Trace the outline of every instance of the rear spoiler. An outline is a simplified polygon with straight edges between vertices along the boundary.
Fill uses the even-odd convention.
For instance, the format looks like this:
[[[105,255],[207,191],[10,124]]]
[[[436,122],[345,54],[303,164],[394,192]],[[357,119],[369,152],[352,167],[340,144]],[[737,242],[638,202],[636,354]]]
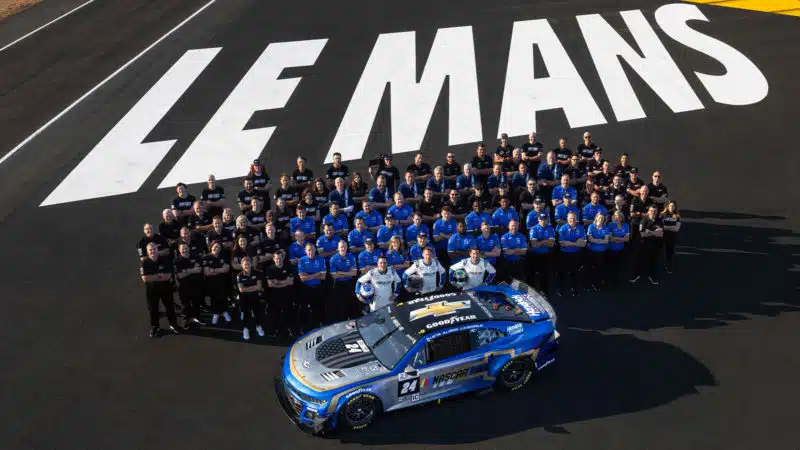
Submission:
[[[500,284],[509,286],[513,289],[526,293],[533,303],[535,303],[538,308],[548,314],[551,320],[555,323],[557,320],[557,315],[554,309],[542,292],[517,279],[512,279],[511,283],[504,282]],[[525,310],[524,305],[521,305],[511,297],[509,300],[519,307]]]

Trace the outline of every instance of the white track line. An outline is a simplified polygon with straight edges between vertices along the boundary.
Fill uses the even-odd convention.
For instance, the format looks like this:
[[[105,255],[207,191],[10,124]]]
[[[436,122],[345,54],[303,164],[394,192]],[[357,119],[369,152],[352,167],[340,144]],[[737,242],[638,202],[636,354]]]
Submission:
[[[89,0],[84,3],[78,6],[62,15],[43,25],[30,32],[10,43],[1,48],[0,47],[0,52],[4,51],[10,47],[47,27],[55,23],[77,11],[95,1],[96,0]]]
[[[70,111],[82,101],[88,97],[117,75],[123,71],[153,48],[187,23],[196,16],[213,4],[217,0],[211,0],[165,34],[126,63],[79,98],[50,120],[7,153],[0,159],[0,164],[3,163],[29,142],[44,131],[51,125]]]

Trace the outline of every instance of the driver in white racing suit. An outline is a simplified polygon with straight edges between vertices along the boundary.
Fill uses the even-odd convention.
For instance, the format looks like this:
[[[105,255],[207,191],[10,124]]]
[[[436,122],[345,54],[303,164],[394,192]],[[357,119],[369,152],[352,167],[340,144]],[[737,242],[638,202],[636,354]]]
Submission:
[[[369,305],[370,311],[374,311],[389,304],[396,298],[399,293],[401,282],[400,278],[394,269],[388,266],[387,258],[381,254],[377,261],[377,267],[370,270],[359,278],[357,281],[355,289],[356,294],[361,301]],[[364,298],[360,295],[361,287],[363,283],[370,283],[374,286],[375,293],[370,301]]]
[[[483,285],[491,284],[494,279],[496,274],[496,270],[490,263],[480,256],[480,251],[476,248],[471,248],[469,258],[460,261],[450,267],[449,276],[451,284],[462,289],[467,289]],[[458,270],[462,270],[466,272],[467,278],[465,282],[457,283],[455,275]]]
[[[422,259],[416,261],[404,272],[403,276],[404,284],[409,292],[420,294],[427,294],[433,292],[439,291],[444,287],[446,279],[446,271],[438,260],[433,258],[433,251],[427,246],[423,251]],[[421,289],[417,290],[410,288],[408,282],[409,276],[418,276],[422,278],[422,285]]]

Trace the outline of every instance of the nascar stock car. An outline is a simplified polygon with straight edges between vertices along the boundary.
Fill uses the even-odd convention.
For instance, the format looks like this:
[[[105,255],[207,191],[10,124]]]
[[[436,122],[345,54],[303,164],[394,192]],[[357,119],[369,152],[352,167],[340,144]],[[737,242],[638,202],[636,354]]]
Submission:
[[[477,287],[464,291],[423,296],[386,306],[353,321],[339,323],[312,331],[296,341],[283,359],[281,375],[275,378],[275,389],[282,408],[303,431],[319,434],[338,428],[360,429],[366,427],[381,413],[437,400],[466,392],[489,389],[516,390],[525,385],[533,373],[555,361],[559,338],[556,328],[557,315],[551,305],[539,291],[515,280],[510,284]]]

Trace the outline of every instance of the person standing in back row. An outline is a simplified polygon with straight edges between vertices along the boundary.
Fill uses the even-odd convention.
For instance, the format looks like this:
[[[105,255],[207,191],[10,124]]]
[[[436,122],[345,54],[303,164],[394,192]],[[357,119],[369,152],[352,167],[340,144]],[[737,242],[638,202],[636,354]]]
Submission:
[[[666,273],[671,274],[674,268],[674,258],[676,241],[677,235],[681,227],[681,219],[676,200],[669,200],[664,210],[661,215],[664,227],[664,234],[665,264],[665,269]]]
[[[179,333],[173,301],[173,292],[172,281],[173,271],[172,266],[167,258],[159,258],[157,244],[150,242],[146,247],[148,258],[142,261],[140,270],[141,278],[146,287],[146,295],[151,327],[150,338],[158,337],[160,331],[159,326],[159,301],[164,305],[169,323],[169,330],[175,334]]]
[[[641,242],[636,261],[634,265],[634,272],[630,280],[631,283],[636,283],[642,274],[647,274],[650,282],[654,285],[659,285],[656,274],[657,263],[664,233],[663,224],[661,220],[658,216],[658,211],[656,205],[650,205],[646,216],[642,218],[639,226]]]
[[[239,306],[241,310],[241,315],[243,323],[243,340],[250,340],[250,330],[255,326],[255,330],[262,338],[265,334],[262,325],[264,321],[264,311],[260,303],[260,300],[263,294],[262,278],[261,274],[255,271],[254,266],[250,257],[245,257],[241,259],[241,266],[242,270],[236,275],[235,282],[239,292]]]

